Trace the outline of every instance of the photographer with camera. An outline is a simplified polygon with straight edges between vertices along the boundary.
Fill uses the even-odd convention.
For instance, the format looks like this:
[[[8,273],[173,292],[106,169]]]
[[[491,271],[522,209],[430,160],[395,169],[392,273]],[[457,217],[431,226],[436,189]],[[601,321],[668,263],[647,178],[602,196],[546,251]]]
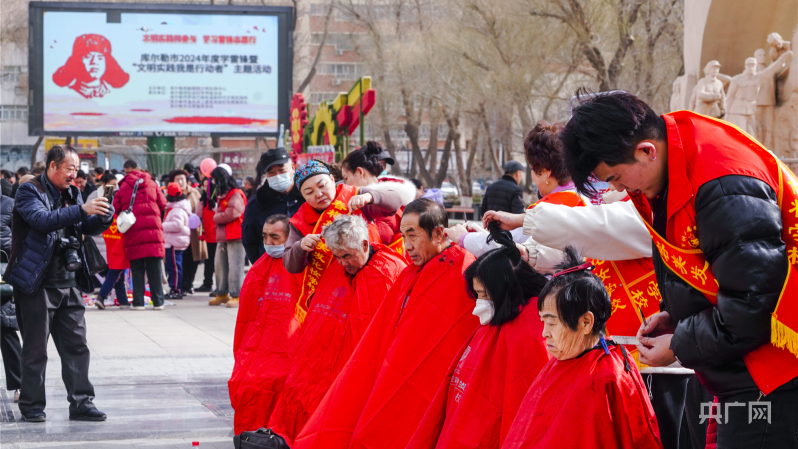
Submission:
[[[94,287],[83,246],[83,235],[99,235],[112,224],[114,210],[105,197],[98,197],[84,204],[78,187],[72,184],[79,169],[79,159],[76,150],[68,145],[56,145],[47,152],[45,172],[19,187],[12,216],[12,231],[11,252],[4,280],[13,286],[17,306],[16,313],[23,341],[22,356],[22,384],[19,406],[24,420],[32,422],[45,422],[45,372],[47,360],[47,342],[51,332],[61,360],[62,376],[68,395],[70,420],[104,421],[107,417],[93,405],[94,389],[88,378],[90,356],[87,344],[82,293],[91,291]]]

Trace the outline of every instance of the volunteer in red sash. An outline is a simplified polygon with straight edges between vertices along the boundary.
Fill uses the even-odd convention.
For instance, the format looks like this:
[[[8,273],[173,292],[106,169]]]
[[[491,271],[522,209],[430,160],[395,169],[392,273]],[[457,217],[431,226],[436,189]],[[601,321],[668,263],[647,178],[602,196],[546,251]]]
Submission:
[[[303,273],[303,280],[297,307],[297,315],[303,322],[308,309],[311,297],[327,268],[332,263],[334,256],[321,239],[321,232],[338,214],[355,214],[363,216],[369,223],[370,242],[381,242],[378,227],[373,221],[395,215],[401,206],[401,199],[398,193],[391,190],[377,191],[365,187],[360,188],[343,184],[337,185],[327,166],[323,162],[312,160],[296,169],[294,182],[306,201],[290,220],[290,231],[283,262],[289,273]]]
[[[620,190],[626,189],[654,239],[654,264],[665,311],[651,317],[638,333],[641,362],[653,366],[666,366],[677,360],[695,370],[703,385],[717,397],[717,448],[798,447],[798,309],[798,277],[793,264],[798,262],[798,219],[798,183],[793,173],[753,138],[729,123],[685,111],[658,116],[641,100],[626,92],[616,91],[594,95],[580,95],[572,117],[561,134],[568,166],[578,189],[588,190],[587,178],[592,174]]]

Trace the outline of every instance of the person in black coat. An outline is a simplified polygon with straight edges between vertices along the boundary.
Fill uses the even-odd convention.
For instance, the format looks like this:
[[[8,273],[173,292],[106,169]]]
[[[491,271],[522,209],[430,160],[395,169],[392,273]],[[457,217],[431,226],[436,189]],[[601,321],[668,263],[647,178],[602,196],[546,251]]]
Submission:
[[[258,167],[258,177],[255,182],[259,187],[248,203],[246,207],[242,224],[242,242],[249,261],[254,264],[265,251],[263,244],[262,230],[265,222],[271,215],[282,214],[292,217],[305,201],[301,193],[295,187],[293,182],[294,168],[288,154],[284,148],[276,148],[268,151],[262,155]]]
[[[18,327],[15,312],[15,304],[10,286],[4,285],[0,290],[0,352],[2,356],[5,373],[7,390],[15,390],[14,401],[18,403],[21,384],[21,345],[17,333]],[[11,244],[11,230],[10,225],[14,200],[7,196],[0,194],[0,251],[0,262],[4,271],[7,262]]]
[[[524,170],[523,165],[516,161],[510,161],[505,164],[504,168],[505,172],[504,176],[489,186],[486,190],[482,200],[482,210],[487,211],[502,211],[515,214],[520,214],[524,212],[523,191],[519,184]]]

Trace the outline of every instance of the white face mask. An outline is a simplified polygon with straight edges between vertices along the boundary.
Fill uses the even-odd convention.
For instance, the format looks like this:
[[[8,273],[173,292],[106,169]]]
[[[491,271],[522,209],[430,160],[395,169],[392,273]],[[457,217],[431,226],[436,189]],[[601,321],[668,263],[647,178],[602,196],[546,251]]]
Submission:
[[[264,244],[264,248],[266,252],[270,257],[275,258],[282,258],[285,248],[285,244],[277,245],[268,245]]]
[[[478,317],[481,325],[485,325],[489,324],[492,319],[494,315],[494,306],[492,302],[493,301],[481,299],[476,299],[476,306],[471,314]]]
[[[293,180],[293,173],[287,172],[289,173],[282,173],[271,177],[267,177],[266,179],[269,185],[269,187],[278,192],[286,192],[292,184]]]

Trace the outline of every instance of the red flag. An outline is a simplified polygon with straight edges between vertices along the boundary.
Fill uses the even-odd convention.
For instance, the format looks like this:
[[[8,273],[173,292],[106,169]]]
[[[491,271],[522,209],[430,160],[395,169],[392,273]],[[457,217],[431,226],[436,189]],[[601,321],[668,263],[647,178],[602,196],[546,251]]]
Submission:
[[[407,447],[408,449],[477,448],[500,448],[529,387],[550,358],[542,334],[543,326],[536,307],[537,298],[533,298],[515,319],[499,327],[487,325],[479,326],[471,340],[458,356]]]
[[[463,271],[474,260],[474,256],[454,244],[434,257],[423,267],[409,266],[404,270],[375,316],[349,361],[336,379],[319,406],[294,442],[293,449],[381,448],[386,449],[405,447],[444,378],[453,359],[479,323],[471,313],[475,304],[466,294]]]
[[[267,425],[269,417],[288,374],[289,362],[297,338],[300,325],[294,315],[302,274],[292,275],[286,271],[281,260],[264,255],[254,263],[247,275],[242,286],[234,340],[235,367],[228,383],[230,399],[235,412],[234,422],[235,434],[256,430]]]
[[[642,379],[633,360],[629,354],[624,355],[620,346],[609,346],[609,356],[602,348],[594,349],[579,357],[563,361],[552,358],[536,378],[523,401],[505,441],[502,449],[529,448],[632,449],[661,449],[658,425]],[[625,365],[631,368],[626,372]]]
[[[388,291],[407,264],[396,252],[384,245],[373,243],[374,252],[367,264],[352,279],[339,264],[333,261],[315,292],[283,391],[269,422],[270,428],[291,443],[321,401],[328,389],[351,355]]]

